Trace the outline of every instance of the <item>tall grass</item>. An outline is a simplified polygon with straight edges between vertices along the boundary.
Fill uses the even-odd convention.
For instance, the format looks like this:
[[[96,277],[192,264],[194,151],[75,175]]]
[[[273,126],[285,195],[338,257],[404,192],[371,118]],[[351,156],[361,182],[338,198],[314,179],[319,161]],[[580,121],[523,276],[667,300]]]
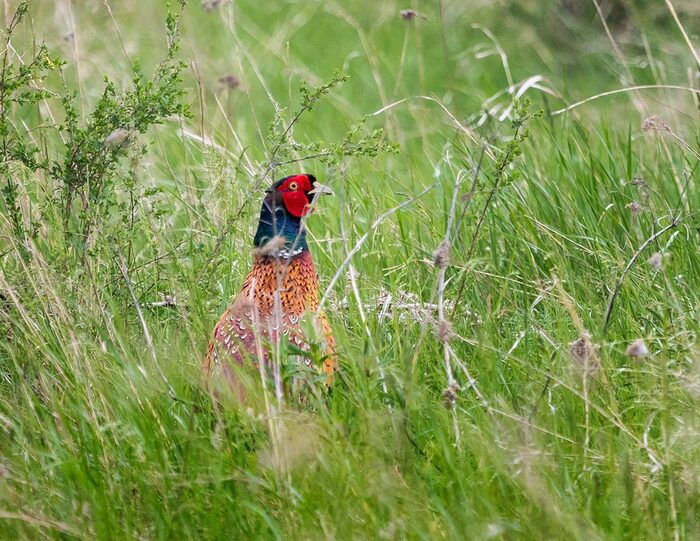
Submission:
[[[17,187],[0,208],[0,526],[1,538],[171,539],[175,538],[696,539],[700,534],[699,350],[700,292],[697,65],[686,40],[698,42],[697,9],[693,2],[672,2],[678,21],[664,3],[604,2],[583,11],[566,2],[442,2],[415,6],[415,16],[399,15],[410,6],[392,2],[207,2],[185,6],[180,21],[182,82],[171,81],[172,113],[119,147],[105,191],[78,193],[66,208],[64,177],[10,162],[7,177]],[[335,334],[341,353],[339,379],[331,392],[305,408],[290,406],[280,413],[281,442],[271,440],[263,410],[211,402],[198,369],[212,326],[238,288],[251,263],[252,237],[263,188],[277,177],[310,171],[336,191],[308,221],[311,246]],[[143,85],[168,56],[165,4],[125,2],[34,4],[12,35],[7,59],[16,67],[31,57],[41,42],[68,62],[61,71],[26,85],[52,91],[28,106],[13,105],[7,118],[40,158],[63,163],[70,146],[53,126],[65,123],[65,104],[74,103],[76,128],[88,125],[109,76],[118,94],[132,91],[137,59]],[[332,80],[337,69],[350,76],[293,122],[305,99],[300,80],[315,88]],[[599,97],[603,92],[633,85],[685,87],[646,89]],[[13,17],[15,3],[4,3],[4,27]],[[593,98],[559,115],[549,113]],[[343,144],[355,126],[354,146]],[[88,219],[89,235],[76,226]]]

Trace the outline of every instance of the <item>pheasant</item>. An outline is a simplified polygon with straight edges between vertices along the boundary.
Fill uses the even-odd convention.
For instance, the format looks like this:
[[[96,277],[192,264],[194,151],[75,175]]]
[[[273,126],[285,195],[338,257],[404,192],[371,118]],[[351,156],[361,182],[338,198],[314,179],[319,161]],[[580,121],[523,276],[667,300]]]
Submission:
[[[299,355],[308,369],[321,370],[327,387],[331,386],[337,366],[335,343],[328,320],[324,314],[315,315],[319,305],[317,275],[307,243],[303,217],[312,212],[316,196],[333,193],[329,188],[319,183],[313,175],[301,174],[283,178],[272,185],[265,193],[256,234],[253,241],[253,267],[247,276],[239,293],[220,318],[214,329],[203,364],[204,376],[209,380],[223,377],[234,392],[243,398],[246,393],[238,377],[240,369],[261,363],[267,368],[271,358],[270,347],[284,337],[299,351],[308,352],[311,344],[302,327],[302,322],[309,317],[320,339],[323,356],[322,367],[316,367],[308,355]]]

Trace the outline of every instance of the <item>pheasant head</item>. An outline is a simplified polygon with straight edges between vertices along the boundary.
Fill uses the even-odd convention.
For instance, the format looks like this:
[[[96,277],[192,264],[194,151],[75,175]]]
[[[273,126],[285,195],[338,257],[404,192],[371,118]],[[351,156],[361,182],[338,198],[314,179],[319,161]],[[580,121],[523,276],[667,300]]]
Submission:
[[[328,187],[318,182],[314,176],[309,174],[302,174],[285,177],[279,180],[266,191],[261,210],[257,231],[254,238],[254,246],[257,254],[287,258],[293,257],[307,250],[306,235],[304,218],[313,211],[317,196],[334,193]]]

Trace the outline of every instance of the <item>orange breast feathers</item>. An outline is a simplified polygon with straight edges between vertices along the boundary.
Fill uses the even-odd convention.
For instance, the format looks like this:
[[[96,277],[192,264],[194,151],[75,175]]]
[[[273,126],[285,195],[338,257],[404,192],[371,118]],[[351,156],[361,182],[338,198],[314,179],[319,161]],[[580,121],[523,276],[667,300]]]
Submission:
[[[203,367],[207,375],[218,369],[230,380],[234,377],[230,363],[242,364],[249,362],[269,362],[268,344],[275,342],[282,336],[287,336],[290,342],[304,351],[310,348],[300,323],[305,316],[313,317],[314,325],[321,340],[325,358],[321,368],[326,375],[326,384],[331,385],[337,365],[334,340],[329,323],[324,314],[314,317],[319,304],[317,276],[310,253],[306,251],[297,257],[287,260],[256,256],[253,267],[245,280],[241,290],[229,308],[224,313],[215,327]],[[305,364],[312,366],[311,359],[304,358]]]

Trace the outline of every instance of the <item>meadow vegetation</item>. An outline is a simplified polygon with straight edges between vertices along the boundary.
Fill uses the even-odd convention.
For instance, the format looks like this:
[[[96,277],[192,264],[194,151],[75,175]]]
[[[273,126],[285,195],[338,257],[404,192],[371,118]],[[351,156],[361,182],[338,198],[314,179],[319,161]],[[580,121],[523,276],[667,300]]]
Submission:
[[[700,171],[700,7],[693,0],[532,0],[400,2],[320,1],[60,2],[3,2],[0,55],[0,529],[1,539],[696,539],[700,537]],[[263,192],[276,178],[300,172],[311,172],[335,191],[308,220],[309,242],[320,277],[321,295],[341,351],[337,385],[302,406],[291,400],[264,409],[211,401],[199,369],[212,327],[250,268],[253,236]]]

